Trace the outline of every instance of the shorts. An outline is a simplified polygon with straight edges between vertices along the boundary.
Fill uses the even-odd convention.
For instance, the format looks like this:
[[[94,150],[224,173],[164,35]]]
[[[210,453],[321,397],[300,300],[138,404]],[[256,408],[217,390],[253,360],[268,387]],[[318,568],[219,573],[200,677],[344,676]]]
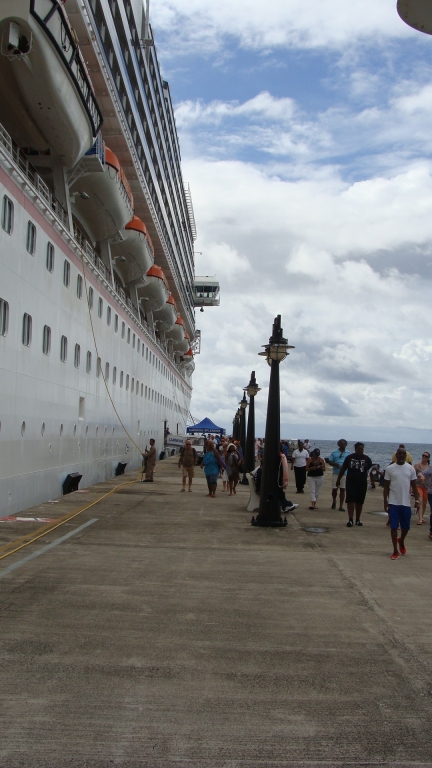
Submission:
[[[428,501],[428,489],[425,487],[421,486],[417,486],[417,489],[419,494],[420,500]]]
[[[400,524],[402,530],[410,530],[411,511],[411,507],[400,505],[389,504],[389,512],[390,528],[397,530]]]
[[[208,486],[213,485],[217,485],[218,475],[219,474],[208,474],[210,475],[206,475],[206,479]]]
[[[346,503],[353,503],[363,505],[365,500],[367,488],[367,483],[357,484],[351,484],[348,482],[346,482]]]
[[[346,474],[344,474],[341,479],[339,487],[345,489],[346,485]],[[336,487],[336,483],[338,476],[338,474],[332,474],[332,487],[334,490],[337,486]]]
[[[194,466],[190,467],[184,467],[183,465],[182,470],[182,474],[183,478],[189,477],[187,478],[192,479],[194,476]]]

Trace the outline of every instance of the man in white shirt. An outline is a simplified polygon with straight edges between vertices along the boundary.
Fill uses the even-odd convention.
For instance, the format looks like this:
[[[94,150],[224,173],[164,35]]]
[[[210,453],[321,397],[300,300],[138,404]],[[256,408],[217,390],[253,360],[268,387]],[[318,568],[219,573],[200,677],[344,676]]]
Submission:
[[[411,511],[410,496],[410,487],[415,498],[415,507],[419,508],[419,495],[416,480],[416,472],[411,464],[406,463],[407,451],[403,448],[399,448],[396,453],[396,462],[386,468],[384,479],[384,510],[388,512],[393,546],[392,560],[399,559],[399,554],[406,555],[406,549],[404,542],[410,528]],[[401,529],[401,537],[397,537],[399,524]]]
[[[304,493],[304,486],[306,482],[306,463],[310,453],[304,448],[304,442],[298,439],[298,449],[294,450],[292,454],[291,461],[294,470],[296,486],[296,493]]]

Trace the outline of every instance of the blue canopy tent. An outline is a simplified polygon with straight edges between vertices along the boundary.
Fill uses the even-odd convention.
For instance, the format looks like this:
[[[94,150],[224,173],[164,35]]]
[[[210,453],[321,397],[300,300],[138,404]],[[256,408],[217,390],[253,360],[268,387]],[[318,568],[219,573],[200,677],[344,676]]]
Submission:
[[[186,432],[189,434],[214,434],[225,435],[226,430],[222,428],[215,425],[210,419],[206,417],[200,422],[194,425],[187,427]]]

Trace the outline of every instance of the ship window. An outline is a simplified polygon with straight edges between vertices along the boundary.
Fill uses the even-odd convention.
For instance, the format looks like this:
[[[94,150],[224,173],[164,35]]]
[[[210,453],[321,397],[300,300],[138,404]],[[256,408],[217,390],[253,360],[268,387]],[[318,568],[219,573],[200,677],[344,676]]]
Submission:
[[[113,378],[112,376],[113,385],[117,384],[116,383],[117,371],[117,369],[114,365],[113,370]]]
[[[45,325],[43,331],[43,342],[42,346],[43,352],[46,356],[50,354],[51,346],[51,329],[49,326]]]
[[[81,275],[77,275],[77,286],[76,290],[78,299],[82,299],[83,285],[83,279]]]
[[[120,386],[122,389],[123,385],[123,382],[124,374],[122,370],[120,373]]]
[[[129,390],[129,374],[127,374],[126,377],[126,390]]]
[[[141,344],[139,337],[137,340],[137,350],[138,354],[140,350],[140,342]]]
[[[36,247],[36,227],[30,220],[27,225],[27,230],[26,247],[27,251],[30,255],[34,255]]]
[[[93,308],[94,296],[94,292],[92,287],[90,286],[88,289],[88,305],[91,310]]]
[[[31,342],[32,332],[32,318],[29,314],[25,313],[23,316],[22,337],[22,343],[26,346],[30,346]]]
[[[79,398],[79,420],[83,422],[85,415],[85,398],[81,396]],[[88,426],[86,429],[86,436],[88,433]]]
[[[103,301],[101,297],[99,297],[98,304],[98,314],[99,318],[102,318],[103,310]]]
[[[146,360],[148,360],[148,348],[146,348]]]
[[[142,351],[141,349],[142,356],[144,359],[145,349],[144,342],[142,345]]]
[[[96,369],[96,375],[98,379],[100,377],[101,369],[101,358],[99,357],[97,358]]]
[[[141,382],[141,397],[143,397],[144,386]]]
[[[69,262],[66,258],[64,262],[63,282],[66,287],[69,287],[70,281],[70,264]]]
[[[86,372],[89,373],[91,372],[92,360],[92,355],[91,351],[88,351],[86,357]]]
[[[136,337],[135,332],[132,337],[132,343],[133,349],[135,349],[136,339]]]
[[[137,379],[136,384],[136,394],[138,394],[139,390],[139,382]]]
[[[47,245],[46,262],[46,269],[51,273],[53,272],[54,268],[54,264],[55,252],[53,244],[49,241]]]
[[[6,195],[3,197],[2,212],[2,227],[7,234],[11,234],[13,229],[13,219],[14,207],[12,202]]]
[[[145,398],[147,398],[147,386],[145,386]]]
[[[7,336],[9,317],[9,303],[1,298],[0,301],[0,336]]]
[[[105,381],[108,382],[109,380],[109,364],[110,363],[106,362],[105,369]]]
[[[110,306],[107,306],[107,324],[109,327],[111,323],[111,319],[112,311]]]
[[[67,338],[63,335],[61,338],[60,354],[60,358],[62,362],[66,362],[67,356],[67,347],[68,341],[67,343]]]
[[[118,314],[115,314],[114,323],[114,329],[116,333],[118,332],[119,320]]]
[[[134,377],[132,377],[131,384],[131,391],[133,394],[134,390],[134,387],[135,381]]]
[[[128,327],[127,336],[127,343],[130,344],[131,333],[131,329],[129,328]]]
[[[126,322],[122,321],[122,325],[121,334],[122,339],[126,338],[125,337],[125,323]]]
[[[74,366],[77,368],[79,368],[80,364],[80,346],[79,344],[75,344],[74,357]]]

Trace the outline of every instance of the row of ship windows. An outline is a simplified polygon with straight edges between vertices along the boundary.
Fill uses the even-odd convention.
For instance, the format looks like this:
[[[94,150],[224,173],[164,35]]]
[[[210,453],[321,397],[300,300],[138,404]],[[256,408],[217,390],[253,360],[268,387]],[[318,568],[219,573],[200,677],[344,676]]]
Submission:
[[[140,430],[140,423],[138,420],[138,429],[137,434],[141,437],[147,435],[158,435],[160,431],[156,430]],[[26,431],[26,423],[24,420],[21,424],[21,435],[24,436]],[[41,433],[42,437],[45,436],[46,428],[45,422],[43,422],[41,428]],[[60,437],[62,437],[64,433],[64,425],[60,423]],[[77,425],[75,424],[73,428],[73,436],[75,437],[77,434]],[[85,436],[87,437],[89,434],[89,425],[86,425],[85,430]],[[99,428],[98,424],[95,428],[95,436],[98,437],[99,433]],[[106,425],[104,428],[104,436],[107,436],[108,427]],[[115,428],[113,425],[112,430],[112,436],[115,432]],[[1,421],[0,423],[0,432],[1,430]],[[117,447],[120,445],[117,441]]]
[[[186,390],[180,385],[175,377],[170,373],[168,368],[148,349],[136,334],[132,332],[129,326],[126,334],[126,323],[121,321],[121,339],[126,337],[128,345],[132,342],[132,347],[142,354],[142,356],[166,376],[176,386],[186,394]],[[3,198],[1,223],[3,228],[8,234],[12,234],[14,206],[12,201],[5,195]],[[26,248],[30,255],[34,255],[36,250],[36,241],[37,231],[33,222],[29,221],[27,227]],[[46,268],[51,274],[54,270],[55,252],[53,244],[48,241],[46,253]],[[6,335],[7,329],[8,303],[1,299],[2,305],[2,315],[0,335]],[[66,258],[63,265],[63,283],[68,289],[71,281],[71,264]],[[77,298],[81,300],[83,295],[83,275],[77,274],[76,291]],[[87,292],[88,307],[93,310],[94,302],[94,289],[88,285]],[[109,327],[112,321],[112,307],[107,304],[106,313],[106,322]],[[103,318],[103,299],[98,297],[98,318]],[[113,325],[115,334],[119,329],[119,316],[115,312]]]
[[[170,399],[158,393],[153,389],[136,380],[128,374],[124,377],[124,372],[120,370],[119,383],[121,389],[124,385],[127,392],[130,386],[131,393],[140,394],[147,399],[187,415],[187,410],[179,406]],[[31,315],[24,313],[22,324],[22,344],[27,347],[31,345],[33,322]],[[9,303],[0,298],[0,335],[4,337],[7,333],[9,318]],[[44,325],[42,337],[42,353],[48,356],[51,351],[51,344],[52,332],[50,326]],[[66,363],[68,355],[68,338],[62,334],[60,342],[60,361]],[[81,363],[81,346],[76,342],[74,349],[74,366],[78,369]],[[90,375],[92,368],[92,352],[87,350],[86,359],[86,372]],[[110,364],[106,361],[104,377],[107,384],[110,380]],[[98,356],[96,363],[96,375],[99,379],[102,369],[101,360]],[[112,384],[117,385],[117,366],[112,367]]]

